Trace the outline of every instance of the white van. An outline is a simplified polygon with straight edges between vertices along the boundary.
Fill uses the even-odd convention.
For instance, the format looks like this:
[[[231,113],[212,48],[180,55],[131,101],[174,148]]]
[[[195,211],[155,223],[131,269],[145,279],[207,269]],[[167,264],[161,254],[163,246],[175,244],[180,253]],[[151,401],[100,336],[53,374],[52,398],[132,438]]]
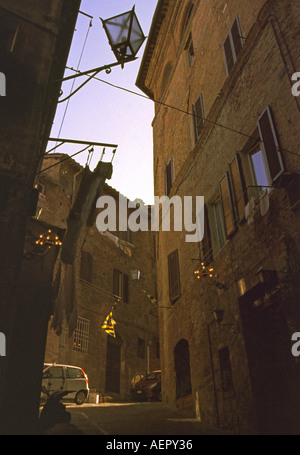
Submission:
[[[45,388],[49,395],[59,390],[70,392],[66,395],[66,399],[73,399],[76,404],[80,405],[84,403],[88,396],[89,391],[88,382],[88,378],[82,368],[70,365],[54,364],[44,364],[42,383],[42,388]]]

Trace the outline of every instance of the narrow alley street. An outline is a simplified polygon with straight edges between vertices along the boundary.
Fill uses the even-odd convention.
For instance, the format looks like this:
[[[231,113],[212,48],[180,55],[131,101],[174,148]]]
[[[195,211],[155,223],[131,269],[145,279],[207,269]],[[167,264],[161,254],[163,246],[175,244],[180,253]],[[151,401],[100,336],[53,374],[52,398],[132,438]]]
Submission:
[[[165,405],[159,402],[151,403],[139,403],[128,402],[124,403],[107,403],[95,404],[87,403],[81,406],[72,405],[67,405],[67,409],[71,414],[72,418],[71,423],[79,429],[86,435],[103,435],[107,436],[114,435],[202,435],[212,435],[223,434],[222,432],[204,425],[195,419],[187,418],[180,412]]]

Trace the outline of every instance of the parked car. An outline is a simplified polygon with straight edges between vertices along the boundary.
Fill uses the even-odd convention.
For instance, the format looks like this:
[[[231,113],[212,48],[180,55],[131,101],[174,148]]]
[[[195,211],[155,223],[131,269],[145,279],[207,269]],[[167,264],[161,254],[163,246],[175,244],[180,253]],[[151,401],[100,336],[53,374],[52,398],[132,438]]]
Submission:
[[[42,381],[42,389],[45,388],[47,392],[47,395],[51,394],[59,390],[67,392],[66,399],[73,399],[78,406],[84,403],[88,396],[89,391],[88,382],[88,378],[82,368],[70,365],[54,364],[44,364],[44,367]]]
[[[150,401],[154,400],[161,401],[161,370],[157,370],[150,373],[146,375],[137,382],[133,390],[133,395],[135,400],[141,400],[139,401],[145,400]]]

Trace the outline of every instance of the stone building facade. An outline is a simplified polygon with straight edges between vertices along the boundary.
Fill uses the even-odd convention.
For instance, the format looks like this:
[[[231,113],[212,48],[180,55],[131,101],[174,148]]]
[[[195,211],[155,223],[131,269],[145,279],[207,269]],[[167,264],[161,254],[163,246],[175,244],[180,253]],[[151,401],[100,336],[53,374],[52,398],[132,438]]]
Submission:
[[[124,250],[115,245],[113,239],[101,234],[95,223],[91,227],[83,226],[77,243],[76,266],[77,319],[75,330],[70,332],[65,321],[61,331],[56,332],[49,326],[45,358],[46,363],[54,362],[74,365],[82,367],[89,377],[89,388],[103,397],[109,396],[115,399],[130,399],[132,387],[135,381],[148,372],[159,369],[160,365],[159,350],[158,315],[157,307],[145,293],[155,296],[156,291],[155,244],[154,235],[151,231],[145,232],[116,231],[110,233],[126,243],[128,250]],[[66,160],[66,155],[54,153],[45,157],[39,177],[37,184],[41,192],[36,217],[43,222],[47,221],[65,231],[67,219],[80,185],[84,168],[70,158]],[[111,315],[115,321],[115,338],[107,334],[101,326],[115,305]],[[103,195],[114,197],[119,214],[119,193],[106,184]],[[130,275],[133,270],[140,270],[140,281],[134,281]],[[124,200],[128,203],[128,199],[121,195]]]
[[[200,242],[189,243],[185,241],[185,231],[159,232],[157,248],[158,296],[163,305],[171,308],[160,310],[160,328],[163,400],[186,411],[204,422],[217,425],[237,433],[291,433],[299,431],[299,362],[291,353],[292,334],[300,328],[299,311],[299,231],[299,99],[292,94],[292,75],[300,68],[298,31],[300,20],[300,4],[289,0],[259,0],[249,3],[242,0],[184,1],[159,0],[136,84],[156,103],[153,123],[155,196],[204,196],[204,237]]]
[[[1,75],[0,130],[1,143],[0,150],[0,314],[0,332],[6,335],[6,356],[0,356],[0,425],[2,434],[23,432],[27,434],[35,431],[38,417],[42,366],[46,337],[44,322],[47,317],[48,308],[46,295],[41,296],[41,289],[46,289],[48,285],[48,274],[51,261],[47,261],[47,274],[44,285],[37,286],[33,278],[28,300],[25,295],[29,283],[23,283],[24,250],[27,246],[26,230],[33,228],[30,218],[36,193],[34,189],[35,176],[39,169],[46,147],[51,130],[66,63],[80,6],[80,0],[46,0],[41,2],[37,0],[0,0],[0,71]],[[35,305],[40,307],[32,318]]]

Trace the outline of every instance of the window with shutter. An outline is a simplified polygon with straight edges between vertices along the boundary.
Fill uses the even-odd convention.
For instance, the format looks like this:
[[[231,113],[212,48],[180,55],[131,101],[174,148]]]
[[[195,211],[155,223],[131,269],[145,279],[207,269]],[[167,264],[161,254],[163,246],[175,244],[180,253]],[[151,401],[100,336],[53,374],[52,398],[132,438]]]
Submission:
[[[225,226],[226,234],[227,238],[231,236],[235,231],[236,227],[235,226],[235,222],[233,208],[232,198],[229,183],[228,173],[226,173],[220,181],[219,184],[220,193],[222,204]]]
[[[240,223],[245,217],[245,206],[247,202],[246,190],[241,163],[239,155],[236,155],[232,161],[229,166],[230,170],[231,180],[235,205],[236,214],[236,218]]]
[[[272,117],[271,111],[268,105],[261,115],[258,120],[258,128],[262,145],[263,150],[268,164],[270,179],[270,183],[272,183],[281,175],[284,170],[283,162],[281,156],[279,144]]]
[[[165,167],[165,192],[166,196],[169,196],[173,183],[173,158],[171,157],[168,163]]]
[[[192,37],[192,35],[190,34],[186,44],[185,49],[187,56],[188,65],[191,66],[195,56],[194,47]]]
[[[91,282],[92,270],[92,257],[90,253],[84,251],[83,250],[81,254],[80,271],[80,278],[88,282]]]
[[[243,41],[238,16],[236,16],[233,24],[229,31],[228,35],[223,45],[223,49],[226,66],[228,76],[232,69],[243,46]]]
[[[169,291],[170,299],[171,303],[174,303],[180,296],[181,291],[180,286],[180,274],[179,267],[178,250],[175,250],[175,251],[168,255],[168,262],[169,284]]]
[[[201,94],[194,105],[193,106],[193,117],[194,123],[195,139],[195,143],[199,137],[204,124],[205,119],[204,112],[203,95]]]
[[[205,204],[204,213],[204,235],[203,239],[200,243],[200,253],[201,261],[205,263],[205,265],[209,265],[211,262],[213,258],[212,244],[211,239],[211,235],[209,222],[207,206]]]
[[[129,303],[129,278],[127,274],[123,274],[123,302],[125,303]]]
[[[121,298],[122,296],[122,274],[119,270],[115,269],[114,268],[113,275],[113,294]]]

